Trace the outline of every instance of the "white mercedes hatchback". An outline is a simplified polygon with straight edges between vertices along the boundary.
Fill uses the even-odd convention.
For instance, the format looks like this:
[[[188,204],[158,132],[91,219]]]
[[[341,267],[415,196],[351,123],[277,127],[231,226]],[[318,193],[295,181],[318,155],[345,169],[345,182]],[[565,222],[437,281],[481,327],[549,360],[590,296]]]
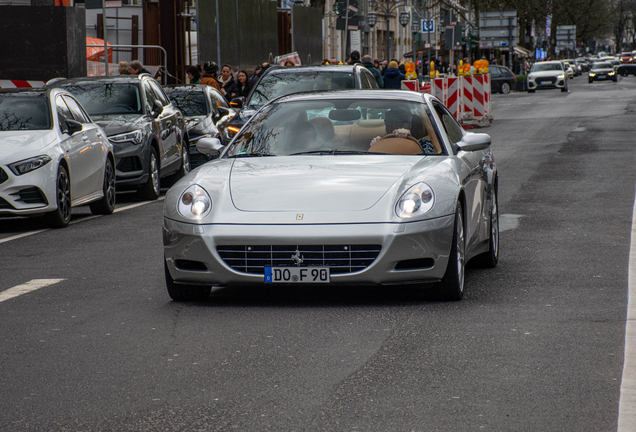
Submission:
[[[0,90],[0,215],[22,215],[43,214],[48,225],[55,227],[66,227],[71,220],[71,207],[88,204],[94,214],[111,214],[115,209],[115,171],[112,145],[100,127],[94,123],[74,97],[67,92],[59,89]]]

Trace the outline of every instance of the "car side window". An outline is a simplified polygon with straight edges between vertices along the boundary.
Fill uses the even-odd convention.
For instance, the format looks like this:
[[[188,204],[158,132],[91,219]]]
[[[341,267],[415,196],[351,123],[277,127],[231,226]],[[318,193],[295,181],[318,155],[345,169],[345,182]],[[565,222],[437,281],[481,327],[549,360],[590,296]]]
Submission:
[[[363,70],[360,70],[359,78],[360,80],[361,88],[364,89],[370,89],[372,88],[370,84],[367,76]]]
[[[149,80],[148,81],[150,85],[154,91],[154,93],[157,98],[161,102],[163,106],[166,106],[170,104],[170,101],[161,88],[155,81]]]
[[[452,115],[445,107],[438,103],[434,103],[435,110],[442,123],[447,135],[452,143],[455,144],[461,140],[464,134],[463,129]]]
[[[227,102],[223,96],[219,93],[216,91],[212,91],[210,92],[214,105],[223,107],[228,108]]]
[[[501,75],[501,72],[499,68],[495,66],[491,66],[489,71],[490,71],[492,77],[497,77]]]
[[[146,100],[149,111],[152,111],[156,97],[153,90],[152,89],[148,83],[149,82],[145,82],[143,85]]]
[[[211,112],[214,117],[218,117],[219,116],[219,112],[217,102],[214,97],[214,92],[208,92],[204,91],[204,94],[209,105],[210,109]]]
[[[79,104],[72,98],[67,96],[62,97],[73,115],[74,119],[79,122],[85,124],[91,122],[87,114],[83,110]]]
[[[55,100],[57,115],[58,113],[58,124],[60,129],[62,133],[68,133],[68,128],[66,124],[66,120],[74,120],[73,115],[61,96],[57,96]]]

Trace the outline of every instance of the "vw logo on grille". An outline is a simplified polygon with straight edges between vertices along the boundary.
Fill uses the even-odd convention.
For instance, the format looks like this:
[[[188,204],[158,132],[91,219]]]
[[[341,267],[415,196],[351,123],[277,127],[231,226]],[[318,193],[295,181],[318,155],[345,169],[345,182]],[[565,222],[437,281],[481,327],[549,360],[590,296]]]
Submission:
[[[304,258],[301,254],[301,252],[297,249],[293,255],[292,254],[291,258],[297,266],[300,266],[303,262]]]

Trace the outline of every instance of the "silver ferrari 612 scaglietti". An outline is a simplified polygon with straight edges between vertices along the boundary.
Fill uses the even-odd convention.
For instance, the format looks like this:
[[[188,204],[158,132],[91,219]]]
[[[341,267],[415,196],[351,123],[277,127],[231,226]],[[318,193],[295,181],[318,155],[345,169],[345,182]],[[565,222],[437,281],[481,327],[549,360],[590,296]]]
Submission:
[[[488,134],[467,133],[435,97],[410,91],[359,90],[347,91],[300,93],[279,98],[260,109],[225,148],[215,139],[200,139],[197,150],[221,157],[207,163],[177,182],[167,193],[163,212],[163,233],[166,281],[169,295],[175,300],[205,300],[212,287],[251,284],[353,284],[386,285],[417,284],[435,290],[442,299],[457,300],[463,298],[465,265],[471,258],[479,258],[484,266],[494,267],[498,261],[499,233],[497,193],[498,179]]]

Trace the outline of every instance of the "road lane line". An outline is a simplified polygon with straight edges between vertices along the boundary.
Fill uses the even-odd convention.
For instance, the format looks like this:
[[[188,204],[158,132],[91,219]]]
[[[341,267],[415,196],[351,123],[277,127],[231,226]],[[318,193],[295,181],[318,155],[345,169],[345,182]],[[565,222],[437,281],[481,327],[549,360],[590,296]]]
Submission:
[[[50,227],[45,229],[31,231],[23,233],[13,236],[1,239],[0,240],[0,244],[5,243],[22,238],[52,230]],[[166,198],[163,196],[154,201],[146,201],[118,208],[114,210],[114,213],[131,209],[155,202],[164,200]],[[103,216],[101,215],[92,215],[75,220],[70,222],[70,224],[75,224],[86,221],[94,219]]]
[[[635,203],[633,213],[628,276],[628,295],[625,340],[624,364],[620,390],[618,424],[618,432],[629,432],[633,431],[636,424],[636,200]]]
[[[67,279],[34,279],[24,284],[16,286],[0,293],[0,302],[2,302],[19,296],[60,282]]]

